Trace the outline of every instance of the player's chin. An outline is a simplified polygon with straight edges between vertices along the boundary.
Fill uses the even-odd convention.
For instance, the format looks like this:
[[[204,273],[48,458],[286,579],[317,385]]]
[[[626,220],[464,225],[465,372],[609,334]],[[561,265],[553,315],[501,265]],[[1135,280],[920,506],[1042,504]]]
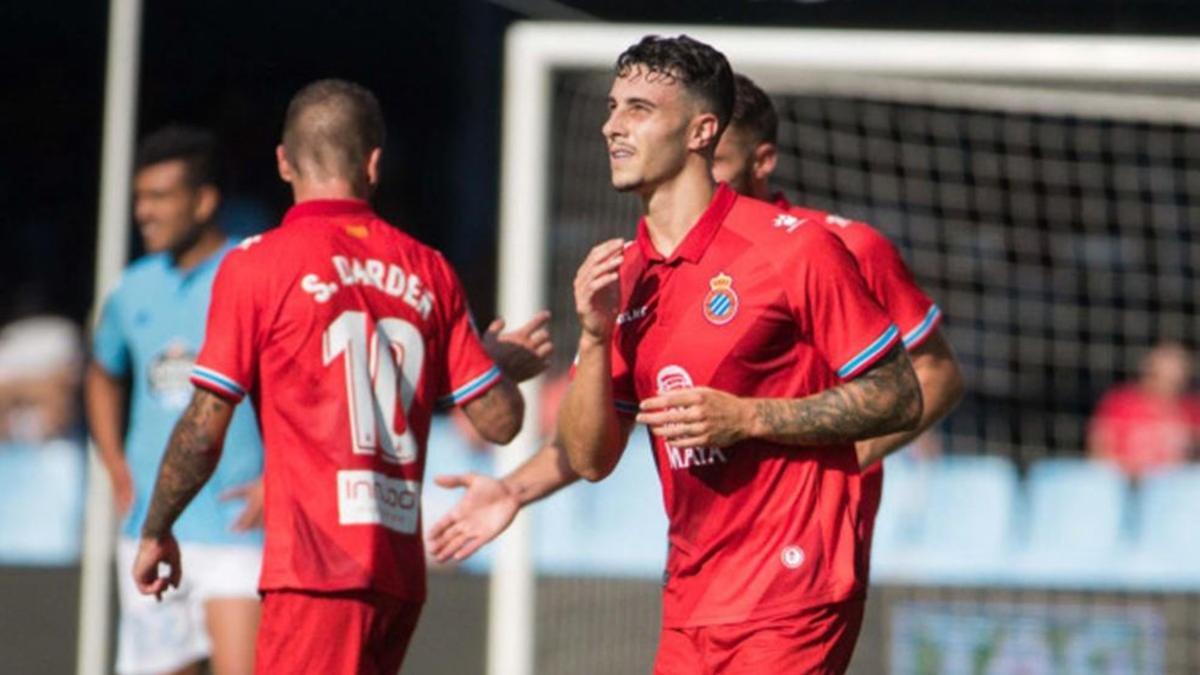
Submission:
[[[616,172],[614,171],[611,177],[612,187],[619,192],[628,192],[637,190],[642,185],[643,181],[638,177]]]

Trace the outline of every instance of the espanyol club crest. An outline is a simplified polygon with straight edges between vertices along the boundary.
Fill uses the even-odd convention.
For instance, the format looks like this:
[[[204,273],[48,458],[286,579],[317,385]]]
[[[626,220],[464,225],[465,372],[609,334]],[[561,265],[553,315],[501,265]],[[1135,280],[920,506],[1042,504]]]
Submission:
[[[733,279],[728,275],[721,273],[709,280],[710,292],[705,296],[702,307],[705,318],[713,324],[719,326],[729,323],[736,315],[739,305],[738,295],[732,288]]]

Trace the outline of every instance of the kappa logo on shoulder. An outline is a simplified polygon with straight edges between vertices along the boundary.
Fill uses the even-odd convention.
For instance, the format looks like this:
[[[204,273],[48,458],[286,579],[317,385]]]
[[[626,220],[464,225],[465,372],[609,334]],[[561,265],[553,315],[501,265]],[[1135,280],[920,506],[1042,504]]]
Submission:
[[[720,273],[712,278],[709,282],[710,290],[703,300],[702,310],[706,319],[714,325],[721,326],[729,323],[736,316],[739,306],[739,297],[732,287],[733,283],[732,277],[724,273]]]
[[[773,227],[779,229],[786,229],[788,234],[792,234],[794,231],[807,222],[806,218],[799,218],[790,214],[783,213],[776,216],[773,222]]]

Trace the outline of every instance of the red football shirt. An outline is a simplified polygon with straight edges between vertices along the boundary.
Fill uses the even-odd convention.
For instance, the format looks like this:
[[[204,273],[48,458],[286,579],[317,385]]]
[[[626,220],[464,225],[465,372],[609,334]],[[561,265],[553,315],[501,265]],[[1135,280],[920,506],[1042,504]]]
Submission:
[[[193,383],[236,402],[249,392],[256,407],[265,446],[265,547],[260,589],[323,590],[373,589],[418,603],[425,597],[425,570],[419,509],[425,445],[434,404],[464,404],[499,381],[500,373],[485,352],[471,321],[460,281],[442,255],[381,220],[363,201],[324,200],[301,202],[288,211],[280,228],[247,240],[225,257],[214,283],[205,341],[192,375]]]
[[[1187,399],[1171,400],[1152,396],[1136,385],[1126,385],[1108,392],[1101,400],[1090,423],[1092,433],[1102,435],[1104,440],[1105,459],[1114,463],[1128,475],[1137,477],[1182,464],[1190,459],[1197,436],[1196,401]]]
[[[704,385],[745,397],[802,397],[830,388],[863,372],[900,340],[900,333],[874,299],[845,246],[820,226],[776,227],[776,219],[786,213],[769,204],[739,196],[722,183],[707,210],[675,252],[666,258],[654,249],[643,221],[621,267],[622,308],[613,340],[613,386],[619,412],[635,411],[638,401],[672,389]],[[679,450],[654,437],[653,446],[670,527],[663,620],[668,628],[706,625],[782,616],[801,608],[850,598],[864,590],[858,565],[861,543],[856,527],[861,485],[853,446],[797,447],[750,440],[725,449]]]
[[[793,228],[805,223],[819,223],[842,241],[854,257],[862,274],[874,296],[900,330],[907,350],[913,350],[934,332],[942,317],[940,309],[917,284],[910,270],[894,245],[879,231],[867,224],[824,212],[791,205],[781,193],[773,198],[774,205],[789,212],[788,216],[778,219],[776,226],[783,228]],[[866,544],[862,561],[865,575],[869,565],[870,546],[874,524],[882,497],[883,463],[878,461],[863,473],[863,498],[860,524]]]

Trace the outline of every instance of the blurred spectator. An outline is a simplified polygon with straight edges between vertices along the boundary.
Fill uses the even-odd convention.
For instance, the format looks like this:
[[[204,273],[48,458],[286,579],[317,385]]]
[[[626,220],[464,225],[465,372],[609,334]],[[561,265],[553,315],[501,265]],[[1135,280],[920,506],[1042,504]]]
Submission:
[[[14,322],[0,331],[0,564],[35,565],[59,565],[75,563],[79,553],[83,493],[84,459],[80,434],[78,406],[82,356],[79,328],[67,319],[50,316],[37,316]]]
[[[1130,477],[1137,478],[1149,473],[1179,465],[1193,456],[1198,416],[1197,400],[1188,394],[1192,369],[1191,358],[1183,346],[1175,343],[1163,343],[1149,351],[1142,359],[1139,378],[1136,382],[1116,387],[1103,396],[1090,422],[1088,436],[1089,454],[1093,457],[1113,462]]]
[[[51,439],[68,437],[78,423],[78,398],[82,361],[79,329],[67,319],[50,316],[38,316],[16,321],[0,331],[0,440],[8,442],[40,443]]]

